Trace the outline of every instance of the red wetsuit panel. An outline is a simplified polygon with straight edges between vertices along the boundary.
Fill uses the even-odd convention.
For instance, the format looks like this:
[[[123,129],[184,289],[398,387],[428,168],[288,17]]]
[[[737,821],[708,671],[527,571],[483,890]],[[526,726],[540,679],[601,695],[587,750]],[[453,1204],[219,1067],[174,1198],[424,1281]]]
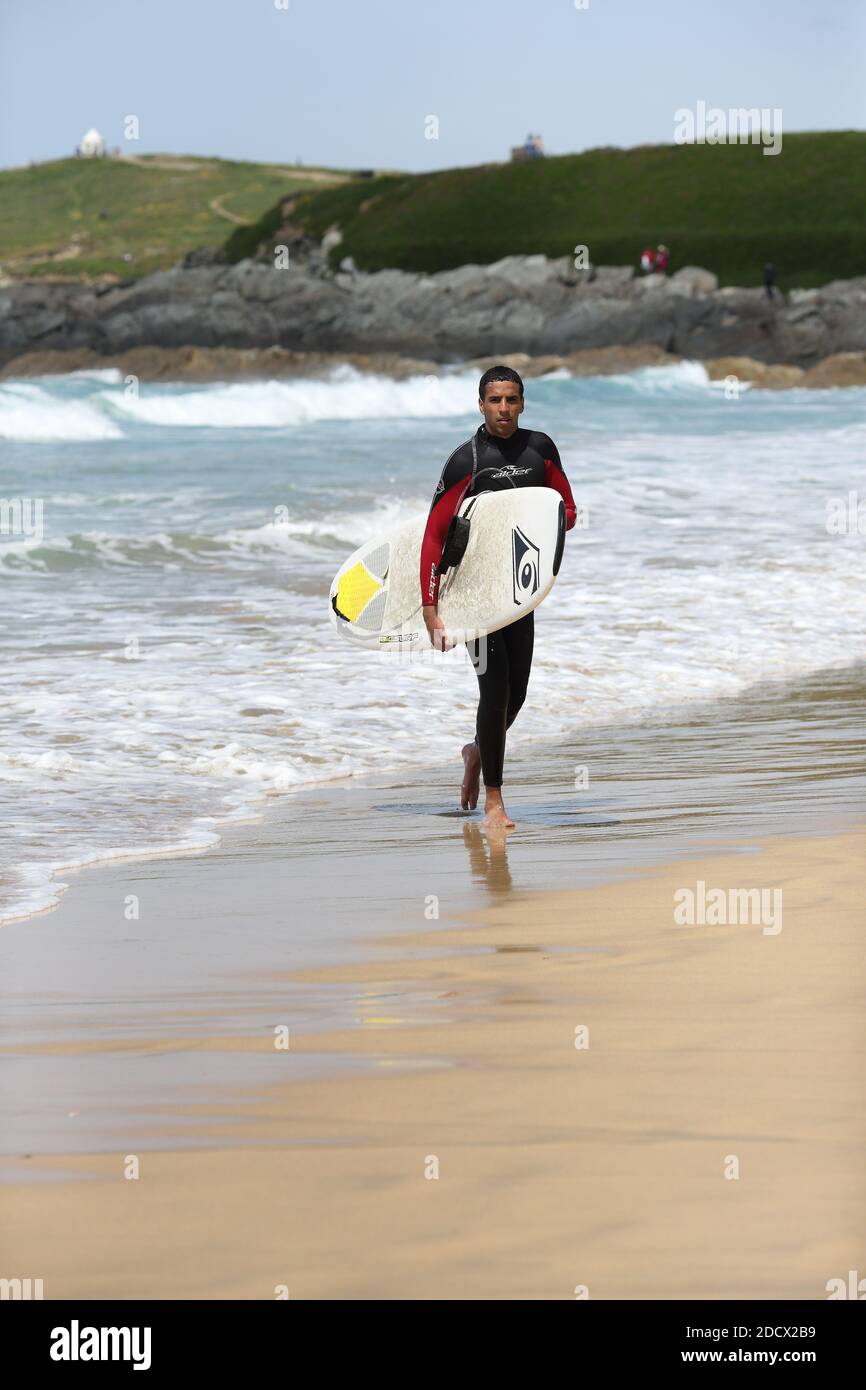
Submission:
[[[434,502],[430,512],[422,542],[420,572],[423,605],[436,604],[438,597],[440,578],[435,571],[440,561],[450,521],[459,508],[471,477],[471,472],[455,483]]]
[[[545,458],[544,463],[546,484],[558,491],[565,504],[566,520],[566,529],[570,530],[576,523],[576,508],[570,486],[560,464],[551,459]]]

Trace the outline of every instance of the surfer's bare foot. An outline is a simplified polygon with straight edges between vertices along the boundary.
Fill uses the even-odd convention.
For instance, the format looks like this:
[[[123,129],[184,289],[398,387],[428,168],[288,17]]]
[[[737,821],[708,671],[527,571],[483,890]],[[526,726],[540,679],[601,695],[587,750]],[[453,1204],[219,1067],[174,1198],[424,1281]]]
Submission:
[[[464,764],[464,776],[461,789],[461,810],[475,809],[478,801],[480,778],[480,754],[477,744],[473,742],[463,746],[462,753]]]
[[[503,804],[501,794],[498,789],[488,789],[486,797],[485,812],[484,818],[481,824],[484,829],[493,830],[511,829],[515,827],[515,822],[508,815]]]

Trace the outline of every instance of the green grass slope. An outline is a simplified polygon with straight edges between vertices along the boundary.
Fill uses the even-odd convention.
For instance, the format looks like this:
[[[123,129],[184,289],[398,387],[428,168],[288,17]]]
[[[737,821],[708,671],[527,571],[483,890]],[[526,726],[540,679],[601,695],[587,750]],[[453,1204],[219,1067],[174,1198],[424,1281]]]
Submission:
[[[76,278],[111,273],[125,277],[137,277],[172,265],[193,248],[222,246],[236,219],[247,226],[279,199],[296,190],[346,178],[342,172],[184,156],[154,155],[125,159],[63,159],[26,168],[0,171],[0,266],[8,275],[61,275]]]
[[[649,146],[626,150],[607,148],[526,163],[481,166],[420,175],[387,175],[301,196],[292,222],[319,236],[336,222],[345,236],[332,261],[351,255],[359,269],[399,268],[432,272],[471,262],[489,263],[506,255],[540,253],[559,258],[585,243],[595,264],[635,264],[643,245],[665,243],[672,249],[671,269],[693,263],[714,270],[723,284],[758,285],[766,260],[775,262],[782,286],[809,286],[866,273],[866,132],[842,132],[785,134],[780,154],[767,157],[758,145]],[[235,233],[229,254],[249,254],[257,232],[265,239],[278,223],[270,213],[253,230]]]

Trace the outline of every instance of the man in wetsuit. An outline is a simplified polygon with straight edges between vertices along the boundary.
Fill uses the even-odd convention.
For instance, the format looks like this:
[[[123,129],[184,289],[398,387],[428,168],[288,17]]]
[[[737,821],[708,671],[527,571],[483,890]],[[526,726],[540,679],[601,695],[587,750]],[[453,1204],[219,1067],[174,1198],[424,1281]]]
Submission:
[[[506,812],[501,793],[506,733],[524,702],[532,659],[534,635],[534,611],[485,638],[467,644],[478,678],[479,694],[475,741],[463,746],[464,774],[461,792],[461,810],[475,809],[479,792],[479,774],[483,774],[485,789],[485,828],[514,828]],[[517,372],[503,365],[486,370],[479,385],[479,408],[485,420],[474,437],[478,462],[472,494],[516,486],[550,486],[559,492],[565,504],[567,530],[576,522],[576,507],[555,445],[546,434],[517,427],[524,406],[523,382]],[[444,622],[437,610],[439,579],[436,571],[450,522],[473,481],[472,439],[460,445],[446,462],[433,499],[422,544],[420,574],[424,620],[432,643],[447,649],[449,644]],[[486,646],[486,661],[481,660],[481,641]]]

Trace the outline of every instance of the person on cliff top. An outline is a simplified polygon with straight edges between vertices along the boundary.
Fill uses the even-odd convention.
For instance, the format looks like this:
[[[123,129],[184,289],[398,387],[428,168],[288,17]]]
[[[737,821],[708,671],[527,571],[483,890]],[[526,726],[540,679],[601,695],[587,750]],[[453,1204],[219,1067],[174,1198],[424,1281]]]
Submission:
[[[657,249],[654,268],[655,272],[662,275],[666,274],[669,262],[669,249],[661,243]]]
[[[763,281],[767,297],[771,299],[775,298],[775,291],[777,274],[775,265],[771,262],[765,264],[763,272]]]

